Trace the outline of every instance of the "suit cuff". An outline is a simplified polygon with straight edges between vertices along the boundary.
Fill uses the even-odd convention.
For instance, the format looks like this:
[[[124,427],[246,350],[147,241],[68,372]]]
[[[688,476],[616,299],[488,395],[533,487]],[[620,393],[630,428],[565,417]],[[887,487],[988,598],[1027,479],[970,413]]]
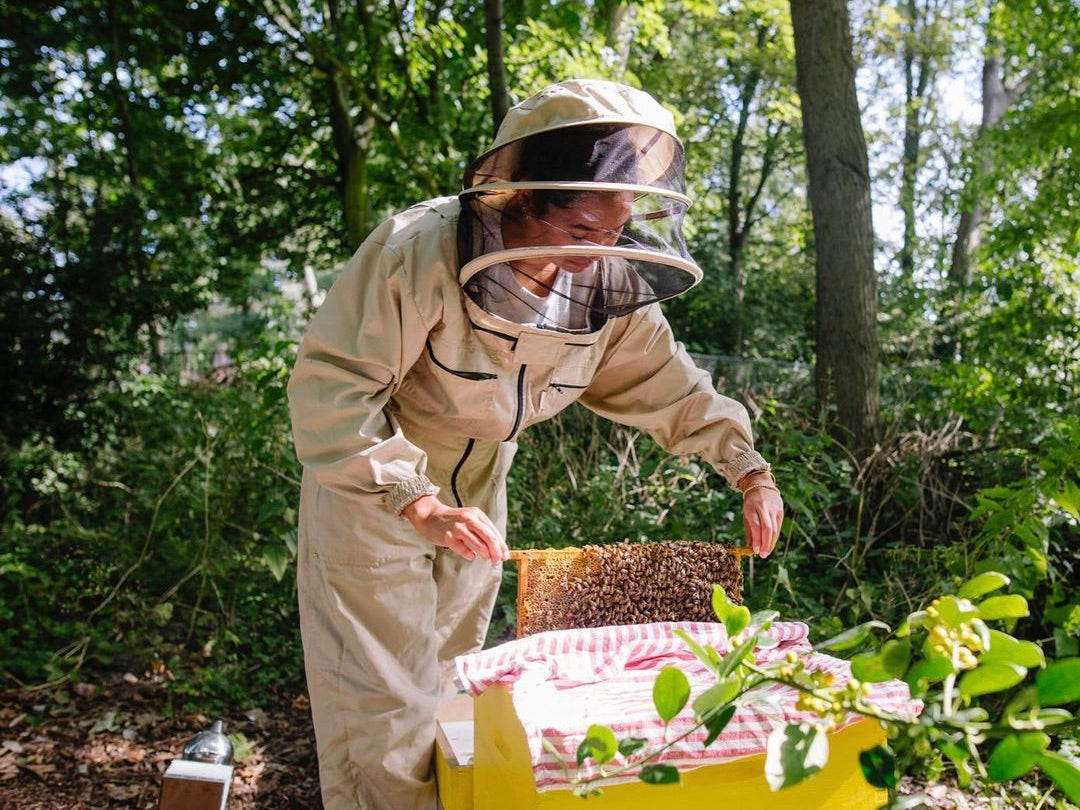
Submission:
[[[403,510],[414,501],[426,495],[436,495],[440,490],[427,477],[423,475],[401,482],[393,487],[384,497],[384,503],[395,515],[400,516]]]
[[[766,472],[771,470],[771,466],[760,453],[754,450],[748,450],[721,466],[719,470],[726,480],[731,489],[738,491],[737,483],[741,479],[752,472]]]

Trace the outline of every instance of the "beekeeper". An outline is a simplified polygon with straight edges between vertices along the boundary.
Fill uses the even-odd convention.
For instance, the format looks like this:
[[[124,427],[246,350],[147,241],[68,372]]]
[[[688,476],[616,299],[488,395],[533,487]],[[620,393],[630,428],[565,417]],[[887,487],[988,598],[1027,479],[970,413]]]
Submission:
[[[296,450],[304,468],[300,510],[298,585],[306,670],[316,734],[323,801],[326,809],[435,810],[432,765],[434,715],[449,686],[448,668],[455,657],[481,647],[506,557],[506,478],[521,431],[576,402],[616,422],[641,427],[671,454],[699,454],[742,494],[747,543],[762,557],[772,552],[784,509],[766,460],[755,450],[747,414],[740,404],[718,393],[674,337],[657,303],[692,288],[703,275],[685,248],[680,225],[689,203],[683,184],[684,157],[671,114],[644,92],[606,81],[572,80],[552,86],[510,109],[491,148],[468,168],[460,195],[423,202],[377,226],[348,263],[310,324],[288,388]]]

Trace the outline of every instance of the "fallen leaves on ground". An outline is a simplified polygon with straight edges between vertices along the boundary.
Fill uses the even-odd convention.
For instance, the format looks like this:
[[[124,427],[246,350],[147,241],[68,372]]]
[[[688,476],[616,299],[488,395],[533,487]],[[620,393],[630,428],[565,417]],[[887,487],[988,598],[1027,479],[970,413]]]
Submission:
[[[100,808],[158,809],[163,774],[171,761],[179,756],[186,741],[218,719],[224,720],[226,731],[238,742],[228,806],[232,810],[320,810],[314,739],[306,697],[299,697],[282,707],[250,707],[219,718],[196,713],[173,714],[168,711],[167,686],[155,678],[140,678],[127,674],[108,684],[78,683],[44,691],[11,692],[0,696],[0,807],[27,810],[96,810]]]

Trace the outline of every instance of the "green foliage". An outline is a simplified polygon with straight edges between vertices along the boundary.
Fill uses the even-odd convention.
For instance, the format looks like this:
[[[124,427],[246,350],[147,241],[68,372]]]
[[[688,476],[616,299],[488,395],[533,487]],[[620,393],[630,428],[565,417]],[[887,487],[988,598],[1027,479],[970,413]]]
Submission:
[[[798,693],[796,708],[818,714],[818,721],[778,724],[767,740],[764,776],[774,792],[810,779],[829,762],[828,731],[853,714],[872,718],[886,726],[891,740],[927,753],[935,749],[955,763],[962,787],[968,785],[974,769],[993,782],[1020,779],[1037,766],[1071,802],[1080,802],[1080,763],[1050,748],[1053,739],[1074,724],[1071,712],[1046,708],[1080,701],[1080,659],[1066,658],[1041,669],[1043,660],[1015,638],[985,625],[992,617],[967,597],[945,594],[909,616],[895,637],[852,658],[851,679],[841,685],[824,673],[806,670],[805,660],[791,652],[780,662],[758,664],[752,652],[770,621],[746,628],[725,654],[704,647],[680,633],[692,653],[716,675],[719,681],[693,702],[698,725],[679,737],[679,741],[701,727],[710,728],[707,746],[717,738],[708,724],[723,711],[725,722],[765,683],[783,684]],[[579,752],[574,787],[580,795],[595,795],[598,780],[634,773],[647,784],[678,783],[678,774],[655,761],[675,743],[671,740],[651,751],[637,744],[627,749],[626,762],[591,775],[580,768],[590,755],[602,767],[622,749],[610,728],[592,725]],[[903,765],[890,747],[880,745],[860,753],[859,764],[868,783],[889,791],[889,807],[908,806],[896,793]],[[924,706],[919,717],[883,712],[867,696],[866,684],[887,679],[905,679]],[[657,714],[665,724],[683,709],[690,695],[687,678],[671,665],[660,672],[653,688]],[[960,591],[978,596],[1006,586],[1009,580],[998,572],[987,572],[962,584]],[[854,641],[869,641],[868,627],[852,628],[818,647],[850,649]],[[988,695],[1009,697],[996,721],[978,699]],[[730,616],[735,607],[721,592],[715,599],[718,620]],[[923,678],[928,663],[942,672],[941,677]],[[1029,667],[1038,666],[1033,685],[1017,689],[1030,676]],[[989,759],[984,762],[983,751],[992,746]],[[1025,605],[1023,596],[1008,594]],[[661,780],[656,769],[667,769]]]
[[[151,671],[157,660],[174,672],[176,694],[213,694],[217,700],[238,700],[281,685],[297,689],[299,673],[294,584],[284,575],[295,553],[295,498],[298,474],[288,439],[280,369],[260,369],[254,363],[227,386],[181,385],[147,374],[96,402],[87,420],[97,428],[77,450],[62,452],[44,442],[5,449],[5,546],[0,567],[0,615],[23,619],[3,623],[4,679],[16,683],[65,676],[77,669]]]

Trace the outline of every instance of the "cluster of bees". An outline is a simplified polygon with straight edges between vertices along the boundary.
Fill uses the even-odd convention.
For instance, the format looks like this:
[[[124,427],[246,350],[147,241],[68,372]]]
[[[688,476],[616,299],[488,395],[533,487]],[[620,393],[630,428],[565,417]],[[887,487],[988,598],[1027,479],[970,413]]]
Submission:
[[[518,636],[549,630],[670,621],[717,621],[712,608],[712,586],[718,583],[733,601],[741,603],[743,577],[739,560],[725,545],[696,541],[587,545],[579,549],[531,553],[524,581],[519,581]]]

